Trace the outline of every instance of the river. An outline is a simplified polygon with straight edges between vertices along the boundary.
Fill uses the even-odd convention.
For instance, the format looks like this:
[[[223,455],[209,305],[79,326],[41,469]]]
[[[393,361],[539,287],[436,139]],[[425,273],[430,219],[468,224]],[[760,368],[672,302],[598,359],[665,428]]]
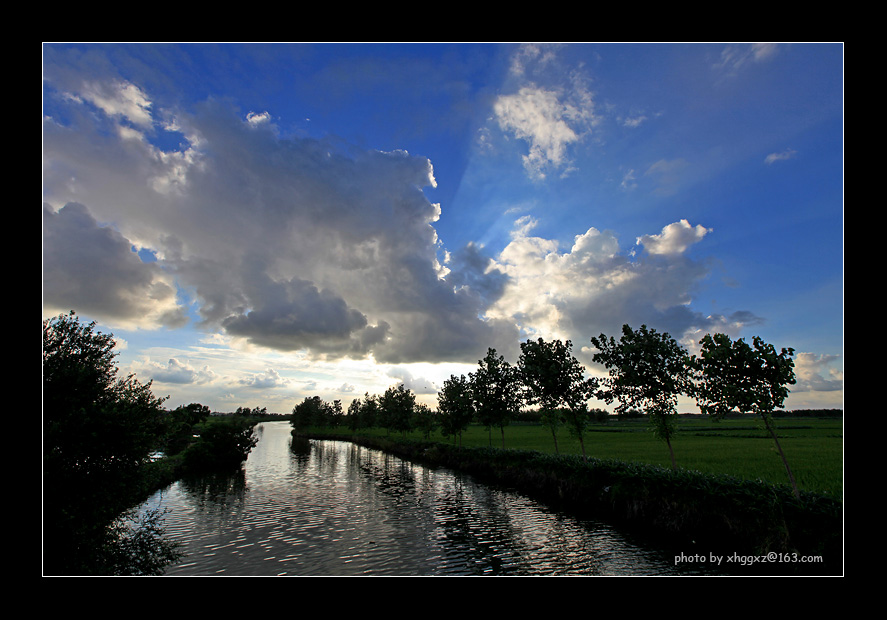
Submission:
[[[605,524],[561,513],[520,494],[476,482],[471,477],[446,469],[424,467],[379,451],[337,441],[310,441],[294,450],[288,422],[268,422],[257,427],[259,441],[238,475],[177,483],[154,495],[145,506],[164,509],[166,534],[181,544],[185,557],[166,571],[168,576],[519,576],[540,575],[579,576],[672,575],[687,574],[692,568],[675,564],[673,553],[646,547]]]

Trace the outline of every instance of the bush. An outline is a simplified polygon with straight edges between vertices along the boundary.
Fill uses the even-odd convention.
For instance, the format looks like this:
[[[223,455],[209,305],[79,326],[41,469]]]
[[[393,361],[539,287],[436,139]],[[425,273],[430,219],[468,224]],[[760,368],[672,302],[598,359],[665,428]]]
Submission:
[[[200,473],[224,471],[236,469],[245,461],[258,440],[254,435],[252,423],[242,418],[235,417],[209,423],[200,433],[198,439],[186,451],[183,456],[183,463],[186,471],[192,473]]]

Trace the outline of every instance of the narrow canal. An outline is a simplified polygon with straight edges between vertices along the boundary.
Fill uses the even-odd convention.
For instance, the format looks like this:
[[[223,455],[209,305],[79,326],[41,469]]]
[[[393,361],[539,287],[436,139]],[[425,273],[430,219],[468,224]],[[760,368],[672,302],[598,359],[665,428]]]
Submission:
[[[177,483],[151,497],[146,506],[168,510],[165,519],[167,534],[181,543],[185,557],[166,571],[166,575],[293,576],[473,576],[488,575],[511,576],[549,575],[572,576],[668,575],[689,574],[686,566],[675,565],[673,553],[645,547],[605,524],[557,512],[525,496],[476,482],[471,477],[450,470],[424,467],[379,451],[336,441],[310,441],[293,449],[288,422],[270,422],[256,428],[261,439],[238,475]]]

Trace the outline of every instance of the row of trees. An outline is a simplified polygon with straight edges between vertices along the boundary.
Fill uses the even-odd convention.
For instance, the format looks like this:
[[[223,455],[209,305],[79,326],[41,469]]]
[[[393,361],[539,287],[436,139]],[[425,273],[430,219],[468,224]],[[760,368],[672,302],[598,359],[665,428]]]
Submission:
[[[734,341],[724,334],[707,335],[700,341],[700,354],[691,355],[669,335],[643,325],[638,330],[624,324],[620,339],[602,334],[590,339],[596,350],[592,359],[607,370],[605,378],[589,377],[580,362],[572,354],[572,341],[536,339],[521,343],[521,355],[514,366],[491,348],[470,375],[452,375],[439,391],[437,412],[416,404],[415,396],[402,385],[390,388],[382,395],[353,400],[345,415],[339,400],[330,405],[315,396],[294,407],[293,426],[300,427],[346,424],[353,429],[379,427],[403,433],[418,427],[427,435],[434,428],[456,441],[473,421],[500,432],[502,444],[505,448],[505,428],[525,405],[539,409],[542,424],[549,429],[557,452],[559,428],[564,427],[578,439],[585,458],[585,434],[596,410],[589,409],[589,401],[594,398],[615,406],[618,415],[628,415],[639,408],[647,415],[657,436],[667,444],[673,468],[676,464],[673,441],[677,428],[677,405],[679,396],[694,397],[701,411],[718,420],[731,412],[758,414],[776,444],[795,494],[799,491],[773,425],[773,412],[781,407],[795,381],[791,348],[779,351],[756,336],[750,344],[741,339]]]

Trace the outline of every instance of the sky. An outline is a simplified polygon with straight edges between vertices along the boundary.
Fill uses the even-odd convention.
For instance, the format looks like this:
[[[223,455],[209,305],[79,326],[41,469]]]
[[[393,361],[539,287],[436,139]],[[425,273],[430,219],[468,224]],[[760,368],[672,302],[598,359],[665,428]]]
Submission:
[[[447,377],[473,372],[490,347],[514,365],[527,338],[571,340],[574,354],[594,377],[606,372],[592,362],[594,335],[620,336],[622,324],[665,331],[694,354],[703,335],[716,332],[793,349],[797,379],[785,408],[843,408],[843,44],[390,43],[232,44],[48,44],[43,44],[42,305],[43,319],[72,311],[116,338],[119,370],[151,384],[169,408],[198,401],[220,412],[255,406],[286,414],[307,396],[349,402],[402,382],[430,407]],[[681,412],[696,411],[694,403],[681,401]]]

